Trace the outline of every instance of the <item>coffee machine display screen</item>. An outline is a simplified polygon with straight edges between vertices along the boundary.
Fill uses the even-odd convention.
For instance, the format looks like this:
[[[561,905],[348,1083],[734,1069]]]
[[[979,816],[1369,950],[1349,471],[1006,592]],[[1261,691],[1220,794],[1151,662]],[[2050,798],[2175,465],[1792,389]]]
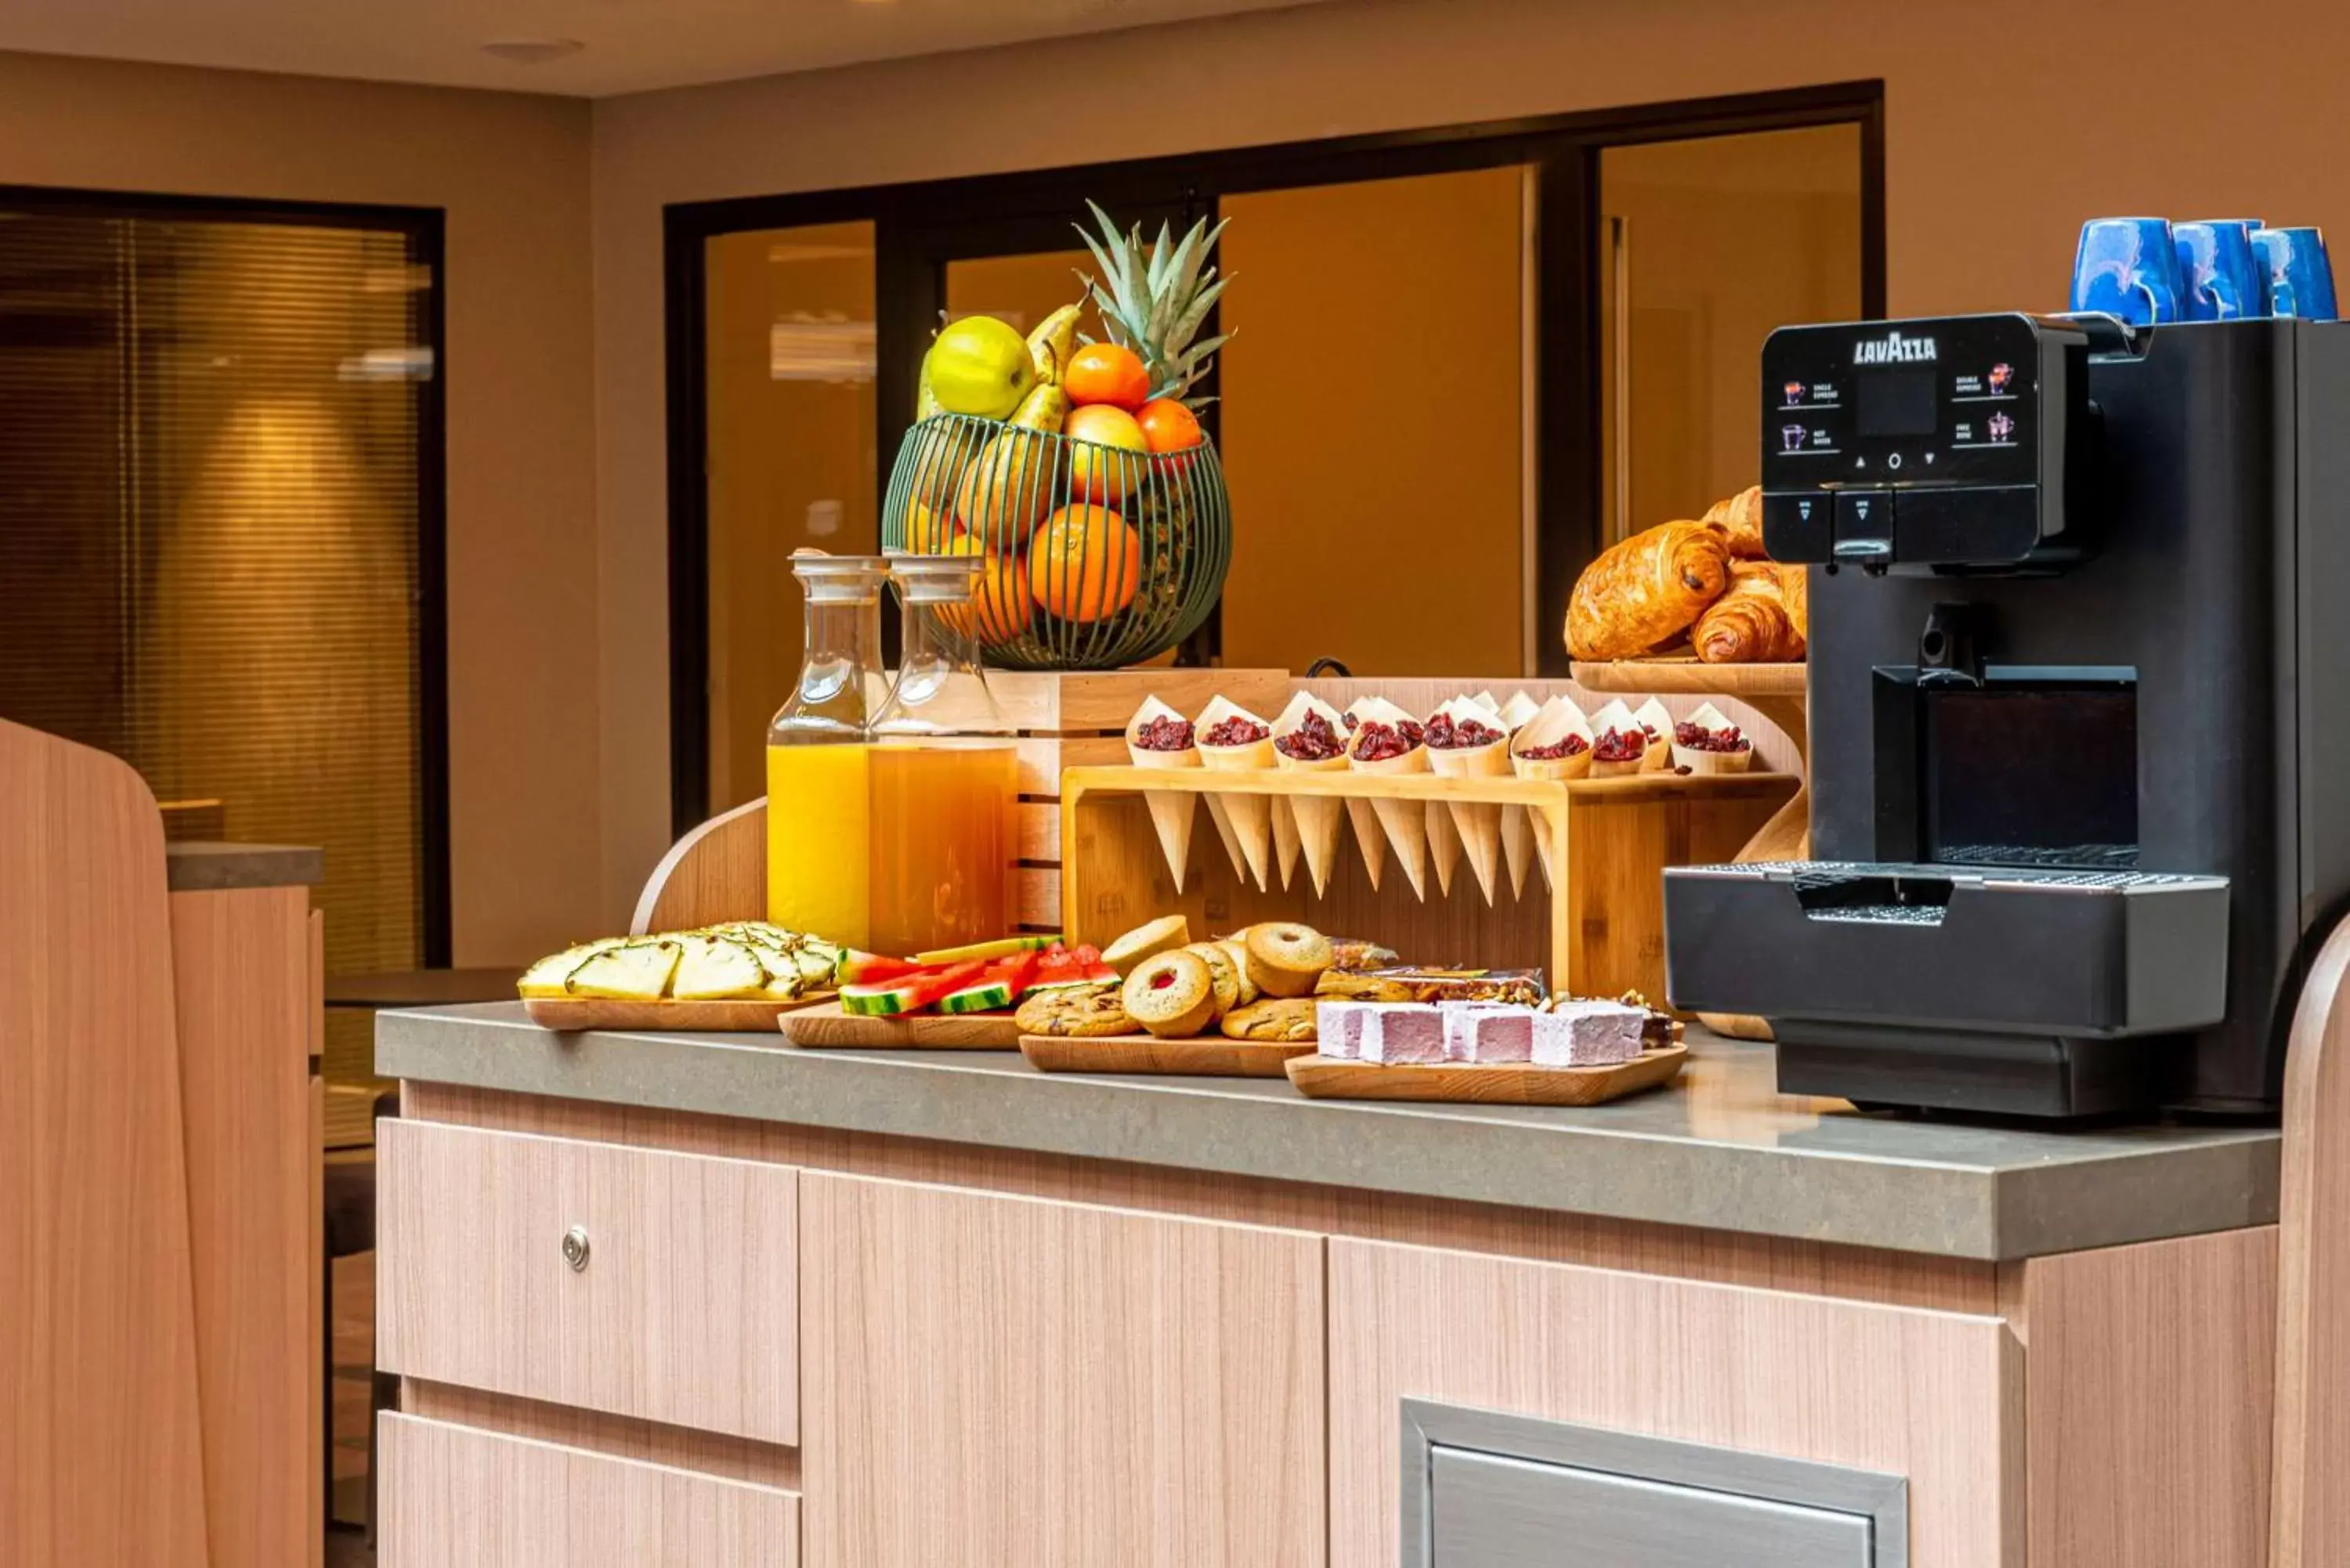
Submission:
[[[1931,369],[1906,369],[1861,373],[1855,376],[1856,432],[1864,439],[1933,436],[1939,425],[1936,371]]]
[[[2033,681],[1925,688],[1920,693],[1922,859],[1935,863],[2125,869],[2137,866],[2138,843],[2136,689],[2127,682],[2070,683]]]

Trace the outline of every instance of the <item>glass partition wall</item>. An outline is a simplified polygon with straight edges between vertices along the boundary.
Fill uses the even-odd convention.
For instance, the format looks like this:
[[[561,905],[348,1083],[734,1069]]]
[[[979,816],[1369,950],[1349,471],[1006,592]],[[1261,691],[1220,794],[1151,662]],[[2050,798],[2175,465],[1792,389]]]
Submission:
[[[1574,576],[1607,543],[1752,483],[1758,350],[1772,325],[1883,312],[1881,88],[1862,84],[1074,169],[673,207],[669,212],[672,811],[680,831],[761,791],[754,747],[796,668],[797,613],[784,561],[797,544],[864,551],[878,545],[878,499],[912,411],[920,355],[941,321],[982,311],[1026,326],[1075,297],[1092,262],[1072,232],[1096,200],[1124,225],[1230,219],[1217,259],[1235,283],[1203,334],[1233,334],[1205,391],[1232,496],[1235,553],[1217,615],[1173,657],[1180,661],[1304,668],[1328,658],[1361,675],[1440,673],[1502,679],[1565,672],[1559,629]]]

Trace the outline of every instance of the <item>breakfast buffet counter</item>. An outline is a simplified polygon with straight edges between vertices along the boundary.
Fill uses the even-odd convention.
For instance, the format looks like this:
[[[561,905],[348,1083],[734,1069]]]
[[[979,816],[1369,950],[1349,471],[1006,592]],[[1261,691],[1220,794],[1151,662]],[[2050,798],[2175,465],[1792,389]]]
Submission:
[[[1777,1095],[1772,1049],[1690,1029],[1690,1065],[1666,1089],[1587,1108],[1308,1100],[1282,1079],[1106,1076],[1038,1073],[1015,1051],[794,1050],[775,1034],[546,1033],[514,1002],[385,1014],[379,1023],[378,1070],[390,1075],[484,1089],[1405,1195],[1993,1262],[2273,1223],[2277,1211],[2281,1134],[2273,1127],[2157,1126],[2067,1131],[1858,1114],[1842,1102]]]

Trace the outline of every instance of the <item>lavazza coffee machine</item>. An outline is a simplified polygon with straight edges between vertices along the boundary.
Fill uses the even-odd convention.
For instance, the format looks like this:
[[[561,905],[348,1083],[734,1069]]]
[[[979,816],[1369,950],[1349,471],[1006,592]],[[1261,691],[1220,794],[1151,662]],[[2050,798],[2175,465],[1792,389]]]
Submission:
[[[1666,875],[1669,996],[1680,1008],[1762,1016],[1777,1037],[1780,1088],[1883,1105],[2050,1116],[2190,1110],[2273,1113],[2287,1031],[2308,961],[2350,900],[2350,325],[2262,319],[2129,329],[2108,318],[2008,315],[1783,327],[1763,349],[1764,540],[1775,559],[1810,564],[1811,862],[1679,867]]]

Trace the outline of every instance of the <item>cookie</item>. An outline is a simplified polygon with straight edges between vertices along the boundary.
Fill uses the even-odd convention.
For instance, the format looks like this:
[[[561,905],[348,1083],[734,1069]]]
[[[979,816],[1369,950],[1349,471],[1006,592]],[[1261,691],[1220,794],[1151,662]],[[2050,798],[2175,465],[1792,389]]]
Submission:
[[[1024,1033],[1078,1037],[1104,1036],[1131,1033],[1136,1025],[1122,1005],[1118,986],[1107,983],[1096,986],[1052,988],[1031,996],[1022,1002],[1014,1014],[1016,1025]]]
[[[1311,996],[1320,976],[1331,967],[1333,955],[1330,940],[1311,928],[1295,923],[1272,922],[1252,927],[1246,943],[1248,974],[1266,995],[1276,999]]]
[[[1247,973],[1245,943],[1243,939],[1227,938],[1216,942],[1229,956],[1239,981],[1238,1005],[1246,1005],[1256,1002],[1262,993],[1259,986]]]
[[[1316,1002],[1311,998],[1268,999],[1238,1009],[1227,1014],[1222,1022],[1222,1032],[1230,1038],[1253,1041],[1305,1043],[1316,1040]]]
[[[1210,970],[1212,988],[1217,998],[1217,1012],[1220,1016],[1243,1003],[1241,971],[1227,949],[1216,942],[1191,943],[1182,950],[1199,956]]]
[[[1217,1010],[1216,995],[1209,965],[1195,952],[1178,950],[1161,953],[1139,964],[1125,981],[1120,997],[1126,1012],[1153,1035],[1164,1037],[1196,1036],[1214,1020]]]

